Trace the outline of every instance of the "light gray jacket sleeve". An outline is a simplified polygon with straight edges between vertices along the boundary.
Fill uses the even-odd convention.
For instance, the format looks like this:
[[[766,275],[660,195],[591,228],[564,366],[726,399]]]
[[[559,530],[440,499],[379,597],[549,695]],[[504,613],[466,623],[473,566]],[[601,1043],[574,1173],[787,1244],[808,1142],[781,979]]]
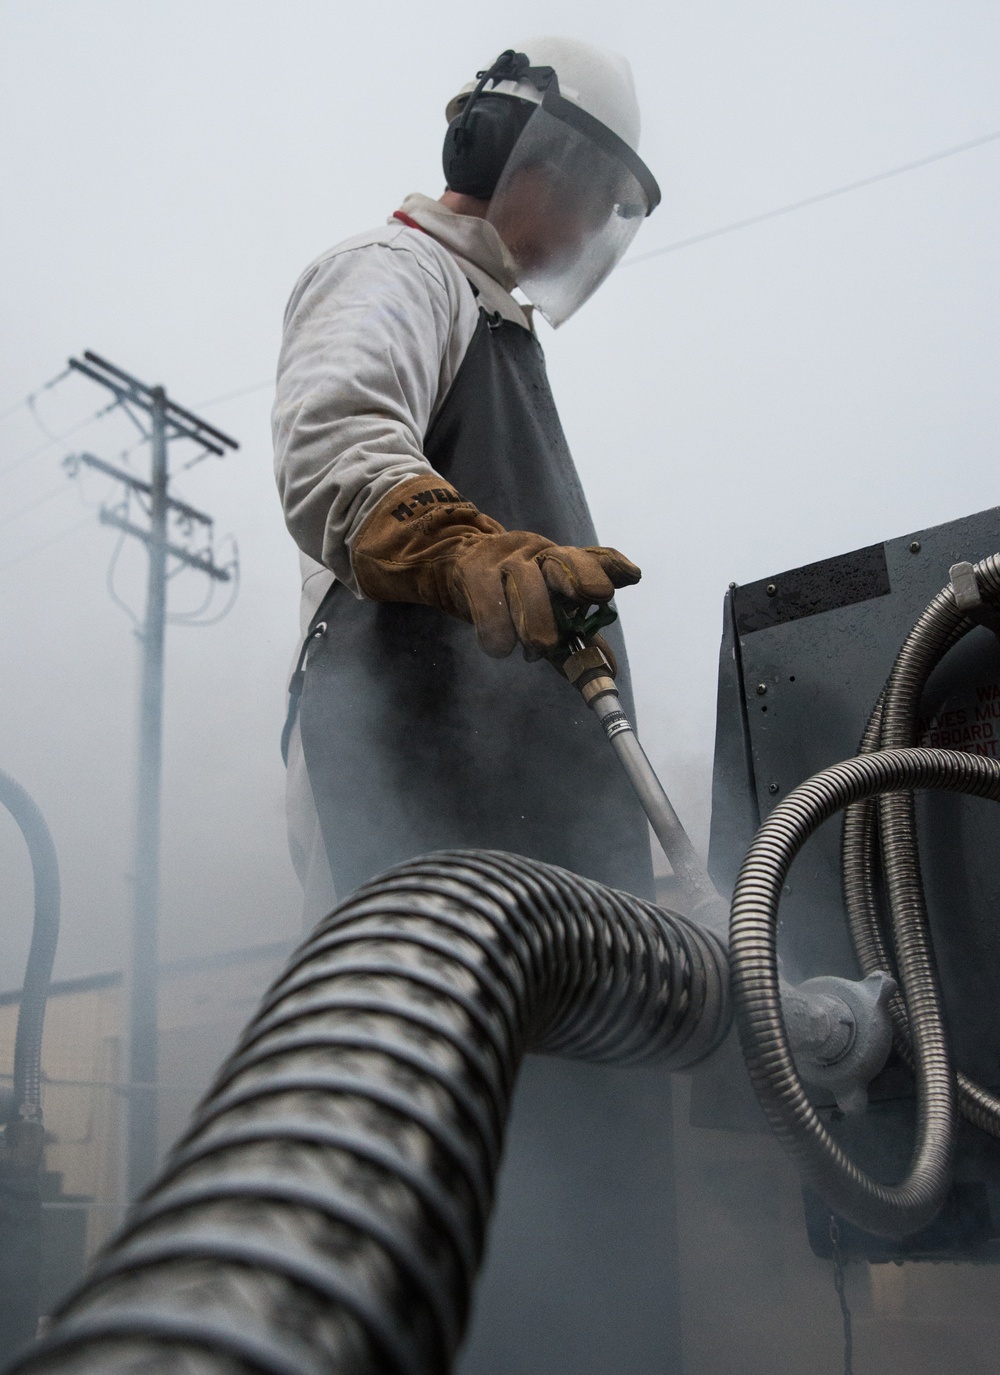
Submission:
[[[416,231],[403,231],[398,237],[339,249],[319,260],[302,276],[289,302],[279,360],[273,423],[276,476],[287,526],[302,551],[325,566],[360,596],[350,562],[350,541],[375,505],[397,484],[431,469],[422,453],[423,438],[439,401],[448,389],[475,328],[478,311],[468,283],[447,252]]]

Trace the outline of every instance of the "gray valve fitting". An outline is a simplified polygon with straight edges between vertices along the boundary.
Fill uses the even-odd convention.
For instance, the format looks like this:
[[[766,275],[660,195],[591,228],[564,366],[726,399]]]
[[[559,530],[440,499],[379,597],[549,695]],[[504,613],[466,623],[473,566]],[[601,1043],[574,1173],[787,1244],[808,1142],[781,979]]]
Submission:
[[[820,976],[794,986],[781,981],[782,1010],[791,1051],[801,1078],[813,1086],[829,1090],[844,1113],[859,1113],[867,1107],[867,1085],[886,1063],[892,1044],[892,1027],[887,1005],[897,990],[896,982],[886,973],[878,970],[859,982],[835,976]]]

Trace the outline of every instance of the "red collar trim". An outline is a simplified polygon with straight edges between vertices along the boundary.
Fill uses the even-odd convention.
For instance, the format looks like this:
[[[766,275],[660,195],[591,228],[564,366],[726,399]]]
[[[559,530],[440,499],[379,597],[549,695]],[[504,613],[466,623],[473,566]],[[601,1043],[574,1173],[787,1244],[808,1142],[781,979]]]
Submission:
[[[428,233],[422,226],[406,213],[401,210],[395,210],[392,217],[398,220],[408,227],[419,231],[423,233]]]

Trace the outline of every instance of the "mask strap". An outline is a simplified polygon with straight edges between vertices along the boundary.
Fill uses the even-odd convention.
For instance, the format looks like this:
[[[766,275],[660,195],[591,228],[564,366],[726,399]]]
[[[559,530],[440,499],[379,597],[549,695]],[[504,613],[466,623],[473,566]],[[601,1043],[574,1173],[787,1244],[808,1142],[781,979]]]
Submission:
[[[527,80],[543,93],[555,78],[555,70],[550,67],[532,67],[526,54],[508,49],[501,53],[489,68],[476,73],[478,84],[465,102],[458,127],[455,134],[455,147],[460,150],[466,146],[469,135],[469,125],[472,109],[489,82],[495,87],[499,82],[507,80],[516,82]]]

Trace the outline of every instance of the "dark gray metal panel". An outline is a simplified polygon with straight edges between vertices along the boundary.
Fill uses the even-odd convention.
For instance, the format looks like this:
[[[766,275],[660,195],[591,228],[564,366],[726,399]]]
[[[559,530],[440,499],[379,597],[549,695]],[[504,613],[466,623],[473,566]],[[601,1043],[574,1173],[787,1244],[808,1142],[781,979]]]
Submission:
[[[735,589],[734,598],[737,627],[741,635],[775,625],[847,606],[888,594],[890,586],[884,546],[879,544],[815,563]]]
[[[1000,507],[729,591],[721,655],[710,864],[717,881],[729,888],[748,845],[747,820],[756,809],[763,818],[791,789],[821,769],[856,753],[864,726],[908,630],[949,578],[950,565],[1000,551]],[[930,792],[917,797],[920,844],[929,909],[956,1063],[982,1083],[1000,1087],[1000,1019],[995,1015],[1000,984],[1000,811],[994,802]],[[857,976],[842,904],[839,856],[842,824],[839,817],[820,828],[794,864],[782,903],[779,942],[786,973],[793,980],[828,972]],[[1000,757],[1000,648],[991,632],[978,628],[950,653],[928,684],[922,711],[920,743]],[[900,1064],[892,1062],[872,1086],[872,1107],[860,1118],[846,1120],[820,1096],[816,1106],[845,1147],[885,1179],[901,1177],[913,1138],[912,1080]],[[980,1227],[983,1197],[994,1207],[1000,1199],[1000,1142],[963,1126],[956,1174],[973,1203],[956,1193],[950,1205],[956,1237],[923,1237],[915,1254],[961,1253],[994,1260],[991,1228]],[[733,1055],[717,1057],[694,1076],[691,1119],[698,1124],[753,1131],[758,1124],[748,1099],[744,1073]],[[862,1237],[860,1253],[881,1259],[912,1254]]]
[[[926,892],[956,1063],[979,1082],[1000,1086],[1000,1021],[996,1013],[1000,982],[1000,808],[986,799],[929,793],[918,799],[919,833]],[[1000,739],[1000,652],[994,634],[978,628],[956,647],[932,677],[925,695],[920,743],[966,750],[996,758]]]
[[[870,549],[829,561],[846,592],[866,591],[865,576],[842,577],[852,559],[867,569],[869,597],[742,632],[739,636],[744,708],[750,737],[753,778],[747,778],[762,817],[793,787],[822,768],[855,754],[867,717],[889,672],[901,642],[923,608],[948,580],[950,564],[963,559],[974,561],[1000,548],[1000,508],[944,525],[910,533],[883,545],[889,592],[878,592],[878,563]],[[839,870],[840,824],[832,821],[810,842],[794,866],[782,910],[781,944],[789,975],[795,978],[824,973],[856,974],[842,912]],[[998,677],[993,641],[984,631],[973,633],[959,679],[985,692]],[[947,845],[933,844],[927,857],[930,888],[952,894],[945,906],[953,913],[956,889],[953,835]],[[732,815],[739,805],[725,792],[725,778],[717,775],[713,800],[713,862],[727,870],[737,864],[738,843],[725,856],[714,814]],[[980,813],[998,819],[986,803],[936,797],[935,815]],[[752,587],[787,586],[807,570],[814,588],[823,586],[822,564],[767,578]],[[980,863],[970,870],[975,891],[993,887],[987,876],[1000,866]],[[984,912],[992,932],[997,924]],[[971,735],[964,748],[977,746]],[[956,743],[936,737],[934,743]],[[977,838],[974,849],[985,850]]]
[[[752,585],[755,595],[741,602],[742,589],[728,594],[720,671],[711,863],[720,880],[735,873],[746,846],[747,817],[754,805],[763,817],[793,787],[820,769],[855,753],[862,730],[902,641],[917,616],[948,579],[951,564],[961,559],[976,560],[1000,548],[1000,508],[907,535],[882,545],[890,591],[735,634],[732,624],[771,585],[793,589],[803,570],[773,575]],[[921,799],[921,820],[929,898],[949,1005],[964,1010],[952,1018],[956,1052],[964,1068],[989,1081],[1000,1078],[1000,1030],[990,1012],[990,992],[1000,984],[1000,926],[992,914],[1000,908],[1000,865],[995,862],[998,817],[994,805],[981,800],[934,796]],[[856,972],[843,919],[839,871],[840,823],[831,822],[811,841],[793,870],[782,910],[782,951],[791,977]],[[993,754],[1000,748],[1000,652],[992,635],[980,629],[953,652],[928,685],[923,742]],[[864,590],[863,580],[842,577],[855,555],[829,561],[847,592]],[[808,568],[813,588],[824,585],[821,563]],[[743,738],[749,739],[750,760],[739,765]],[[857,563],[878,570],[869,548]]]
[[[728,897],[732,892],[740,860],[760,823],[756,797],[752,752],[744,693],[740,641],[736,631],[735,584],[727,592],[723,610],[723,630],[719,661],[715,749],[713,771],[713,803],[708,867],[716,886]]]

